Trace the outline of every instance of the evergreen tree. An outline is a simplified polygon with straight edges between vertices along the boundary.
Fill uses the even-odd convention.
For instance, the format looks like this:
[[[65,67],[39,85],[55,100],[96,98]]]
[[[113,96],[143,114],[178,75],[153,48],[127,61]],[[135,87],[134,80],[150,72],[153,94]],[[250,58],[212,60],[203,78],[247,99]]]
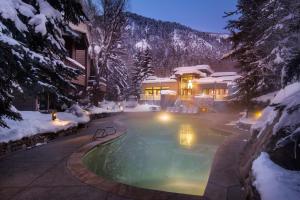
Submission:
[[[237,11],[232,13],[228,13],[229,16],[236,14],[240,15],[237,20],[231,20],[227,27],[232,33],[231,41],[234,43],[232,56],[236,58],[240,64],[240,69],[242,76],[238,81],[238,89],[235,95],[235,99],[249,105],[252,98],[279,89],[283,86],[282,79],[285,73],[288,62],[293,56],[293,52],[299,51],[299,41],[300,43],[299,30],[294,27],[299,26],[299,1],[295,0],[279,1],[281,0],[239,0],[237,7]]]
[[[65,65],[62,60],[66,57],[66,51],[64,47],[63,32],[71,33],[67,23],[71,22],[76,24],[82,20],[84,15],[81,9],[81,5],[79,1],[67,0],[62,1],[50,0],[0,0],[0,71],[1,75],[0,82],[0,126],[7,127],[3,117],[7,117],[16,120],[22,117],[12,109],[13,91],[17,90],[22,93],[25,88],[36,94],[39,91],[47,91],[57,97],[58,101],[71,101],[70,97],[65,91],[76,88],[70,81],[79,74],[79,72]]]
[[[152,65],[152,59],[150,51],[150,50],[148,47],[144,49],[138,49],[138,50],[134,57],[134,67],[132,71],[132,77],[131,75],[132,82],[131,91],[132,89],[132,94],[137,96],[140,97],[141,89],[141,85],[144,80],[150,76],[151,76],[155,73],[154,72]]]

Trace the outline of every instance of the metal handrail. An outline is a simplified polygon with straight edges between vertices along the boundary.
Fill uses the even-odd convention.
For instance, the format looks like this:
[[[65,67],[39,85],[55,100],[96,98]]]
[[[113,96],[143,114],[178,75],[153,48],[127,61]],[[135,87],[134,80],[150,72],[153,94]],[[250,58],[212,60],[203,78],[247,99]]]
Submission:
[[[109,135],[111,135],[116,134],[117,130],[115,127],[109,126],[110,127],[101,128],[96,130],[93,136],[94,141],[95,140],[99,138],[103,138]],[[110,133],[108,133],[106,132],[110,129],[114,130]],[[100,131],[100,135],[98,134]]]

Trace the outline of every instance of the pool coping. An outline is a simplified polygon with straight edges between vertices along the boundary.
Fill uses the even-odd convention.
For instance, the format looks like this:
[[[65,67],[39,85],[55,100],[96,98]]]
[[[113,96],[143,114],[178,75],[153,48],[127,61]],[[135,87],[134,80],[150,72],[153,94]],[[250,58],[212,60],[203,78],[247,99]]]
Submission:
[[[141,188],[117,182],[109,180],[97,175],[88,169],[84,164],[82,158],[89,152],[96,147],[116,139],[126,134],[127,128],[116,133],[92,142],[85,145],[80,148],[70,156],[67,162],[67,167],[73,176],[80,180],[83,183],[94,187],[103,191],[117,195],[126,198],[142,200],[152,200],[181,199],[198,200],[202,200],[207,199],[203,196],[200,196],[184,194],[168,192],[149,189]]]

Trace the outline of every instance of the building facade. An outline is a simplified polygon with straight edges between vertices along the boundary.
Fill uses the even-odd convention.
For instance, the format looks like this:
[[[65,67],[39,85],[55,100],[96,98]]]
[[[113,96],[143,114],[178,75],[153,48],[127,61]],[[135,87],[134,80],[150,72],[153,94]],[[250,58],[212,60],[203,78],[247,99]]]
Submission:
[[[196,66],[182,67],[174,68],[172,77],[162,78],[154,77],[150,77],[142,82],[142,91],[141,100],[146,101],[155,101],[161,100],[163,95],[176,95],[176,98],[183,100],[191,100],[195,97],[200,95],[204,95],[212,97],[216,101],[224,101],[230,95],[236,79],[240,77],[236,72],[215,72],[211,69],[209,65],[198,65]]]
[[[90,28],[86,23],[81,23],[77,25],[70,24],[70,27],[76,36],[68,34],[64,34],[65,45],[68,55],[64,61],[66,65],[83,71],[84,72],[71,82],[77,87],[76,91],[65,91],[69,93],[73,93],[78,101],[86,97],[86,93],[90,87],[90,83],[91,83],[95,80],[93,61],[88,54],[88,49],[91,43],[90,38]],[[44,111],[46,112],[53,109],[58,109],[58,106],[54,97],[49,93],[42,91],[38,94],[33,94],[25,89],[23,93],[16,93],[15,95],[16,97],[13,103],[15,107],[19,110],[29,110]],[[99,92],[106,92],[106,86],[101,87]]]

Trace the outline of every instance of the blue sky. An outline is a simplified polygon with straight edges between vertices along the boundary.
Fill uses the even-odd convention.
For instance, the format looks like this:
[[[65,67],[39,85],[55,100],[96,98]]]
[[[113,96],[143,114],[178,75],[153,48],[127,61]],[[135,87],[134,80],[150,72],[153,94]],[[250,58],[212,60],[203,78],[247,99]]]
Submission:
[[[224,28],[228,19],[222,17],[225,11],[231,11],[235,10],[235,6],[238,0],[130,0],[129,3],[128,10],[132,12],[148,17],[165,21],[170,21],[177,22],[195,29],[208,32],[228,32]]]

